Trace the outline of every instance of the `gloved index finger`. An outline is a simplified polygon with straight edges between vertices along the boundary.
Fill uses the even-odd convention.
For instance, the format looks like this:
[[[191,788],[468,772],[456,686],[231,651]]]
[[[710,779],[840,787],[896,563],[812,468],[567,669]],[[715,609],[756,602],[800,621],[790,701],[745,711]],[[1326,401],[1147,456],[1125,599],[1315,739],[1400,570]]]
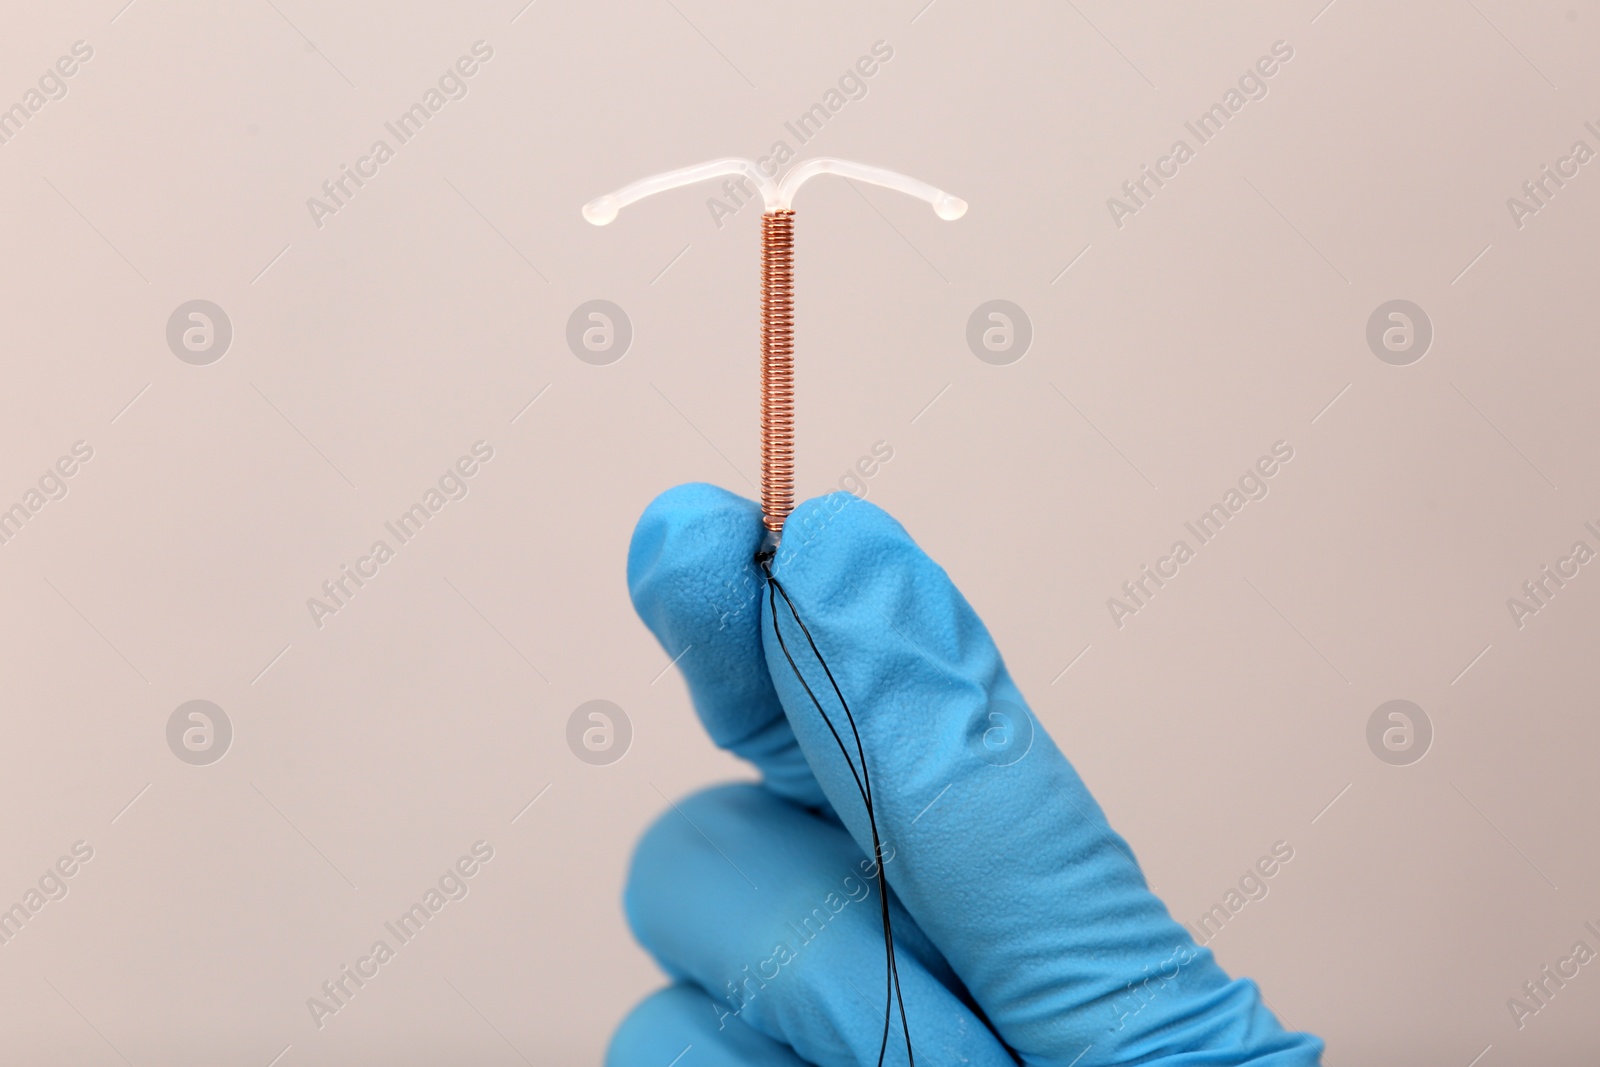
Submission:
[[[765,533],[757,504],[709,484],[688,484],[664,492],[645,509],[630,542],[627,572],[629,589],[636,610],[684,675],[697,713],[715,744],[755,763],[771,790],[810,807],[825,806],[826,800],[803,757],[774,690],[761,647],[759,621],[762,599],[762,577],[752,561]]]
[[[1074,769],[1033,717],[978,616],[947,576],[887,513],[846,493],[803,503],[790,517],[771,572],[806,626],[798,625],[777,590],[761,616],[769,669],[800,745],[837,812],[865,852],[873,849],[854,741],[859,731],[879,834],[895,858],[883,868],[905,907],[948,959],[1006,1043],[1031,1063],[1118,1063],[1202,1050],[1220,1053],[1206,1062],[1240,1063],[1264,1051],[1295,1056],[1274,1063],[1313,1063],[1321,1043],[1282,1032],[1249,982],[1233,982],[1167,913]],[[850,709],[848,717],[827,677],[830,672]]]

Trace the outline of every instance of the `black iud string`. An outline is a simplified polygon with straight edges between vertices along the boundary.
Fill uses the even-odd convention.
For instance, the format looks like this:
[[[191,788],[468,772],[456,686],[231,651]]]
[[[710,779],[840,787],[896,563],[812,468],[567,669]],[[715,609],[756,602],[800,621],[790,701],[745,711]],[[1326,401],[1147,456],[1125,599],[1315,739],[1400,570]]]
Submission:
[[[894,1006],[898,1004],[909,1064],[914,1067],[914,1058],[895,957],[883,850],[876,822],[869,771],[857,725],[837,682],[787,592],[772,573],[770,564],[776,550],[768,547],[757,553],[755,560],[762,568],[775,595],[769,596],[774,633],[791,669],[832,735],[851,772],[868,817],[879,888],[886,960],[886,996],[884,1029],[878,1060],[879,1067],[883,1065]],[[777,600],[779,596],[803,633],[812,652],[823,669],[843,709],[851,731],[860,765],[859,773],[839,732],[799,668],[783,637],[778,621]]]
[[[761,505],[767,536],[755,559],[768,579],[773,630],[789,666],[828,729],[850,769],[867,814],[877,870],[886,958],[886,1002],[878,1065],[883,1066],[894,1009],[899,1009],[909,1065],[915,1063],[895,956],[886,876],[866,756],[855,719],[835,678],[793,602],[771,569],[785,521],[794,508],[794,439],[793,274],[794,194],[813,176],[832,174],[900,191],[928,202],[941,219],[958,220],[967,210],[966,202],[916,179],[878,167],[831,158],[816,158],[794,165],[781,181],[750,160],[728,157],[646,178],[583,205],[583,217],[600,227],[614,220],[620,209],[646,196],[710,179],[725,178],[724,188],[739,204],[759,193],[762,199],[760,280],[761,402]],[[791,653],[780,626],[777,605],[780,597],[828,680],[848,722],[855,750],[855,758]]]

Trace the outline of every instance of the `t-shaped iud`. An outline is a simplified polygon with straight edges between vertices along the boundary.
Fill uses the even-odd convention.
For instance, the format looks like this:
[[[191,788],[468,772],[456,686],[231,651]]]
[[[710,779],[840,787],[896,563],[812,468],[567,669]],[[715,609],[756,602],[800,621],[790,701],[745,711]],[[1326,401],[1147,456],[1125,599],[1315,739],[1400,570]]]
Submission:
[[[815,158],[795,165],[780,181],[768,175],[752,161],[727,157],[642,179],[583,206],[583,217],[595,225],[605,225],[615,219],[620,209],[650,195],[723,176],[743,175],[761,190],[764,206],[761,234],[761,502],[764,522],[774,544],[794,503],[793,219],[792,201],[800,186],[816,175],[832,174],[896,190],[929,202],[942,220],[958,220],[968,208],[965,201],[913,178],[873,166],[831,158]]]

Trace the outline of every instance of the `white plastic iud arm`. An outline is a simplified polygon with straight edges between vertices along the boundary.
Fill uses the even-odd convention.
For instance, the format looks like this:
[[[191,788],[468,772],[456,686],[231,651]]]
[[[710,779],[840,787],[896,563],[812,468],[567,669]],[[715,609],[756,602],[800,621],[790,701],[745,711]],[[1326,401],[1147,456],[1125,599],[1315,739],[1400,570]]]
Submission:
[[[872,184],[904,193],[929,203],[942,220],[953,221],[962,218],[968,206],[965,201],[914,178],[879,167],[820,156],[797,165],[784,178],[779,186],[780,208],[791,208],[794,196],[805,182],[818,175],[831,174]]]
[[[620,209],[648,196],[718,177],[740,175],[750,178],[763,192],[766,210],[777,210],[778,189],[776,183],[766,177],[753,162],[739,158],[724,158],[671,171],[638,180],[616,191],[585,204],[582,210],[584,218],[599,227],[614,220]]]
[[[796,165],[780,183],[768,177],[751,161],[738,158],[725,158],[671,171],[634,182],[613,193],[595,199],[582,207],[584,218],[596,225],[605,225],[614,220],[620,209],[645,197],[713,178],[735,175],[747,177],[760,189],[766,211],[790,210],[795,195],[804,183],[817,175],[832,174],[865,182],[901,192],[929,203],[942,220],[960,219],[968,207],[965,201],[914,178],[879,167],[832,158],[815,158]]]
[[[710,179],[737,176],[759,188],[765,209],[761,221],[760,319],[761,429],[761,510],[768,537],[757,560],[771,559],[786,519],[794,507],[794,213],[791,205],[800,187],[814,176],[830,174],[895,190],[929,203],[941,220],[959,220],[969,207],[964,200],[916,179],[878,167],[832,158],[814,158],[797,164],[779,181],[765,174],[754,162],[739,158],[724,158],[648,177],[583,205],[583,218],[600,227],[611,223],[622,208],[647,196]]]

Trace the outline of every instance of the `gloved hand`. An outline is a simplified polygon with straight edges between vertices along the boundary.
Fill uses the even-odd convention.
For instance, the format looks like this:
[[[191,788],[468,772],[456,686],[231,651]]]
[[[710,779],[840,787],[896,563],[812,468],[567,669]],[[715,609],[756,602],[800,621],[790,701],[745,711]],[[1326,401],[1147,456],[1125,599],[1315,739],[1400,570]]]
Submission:
[[[789,517],[774,568],[851,707],[868,761],[892,912],[896,959],[916,1061],[926,1065],[1310,1065],[1320,1062],[1321,1040],[1282,1029],[1248,979],[1231,980],[1168,914],[1069,762],[1031,716],[981,621],[944,573],[885,511],[839,492],[803,504]],[[757,505],[709,485],[686,485],[663,494],[645,510],[630,547],[627,579],[638,612],[681,667],[700,717],[715,743],[753,762],[764,782],[712,788],[675,803],[639,842],[623,899],[635,936],[676,982],[637,1006],[620,1027],[607,1053],[610,1067],[876,1064],[883,1035],[886,975],[877,873],[865,810],[850,767],[778,645],[768,584],[752,560],[764,535]],[[827,678],[780,597],[776,624],[802,673],[855,753],[850,733]],[[906,1062],[896,1015],[886,1063]]]

